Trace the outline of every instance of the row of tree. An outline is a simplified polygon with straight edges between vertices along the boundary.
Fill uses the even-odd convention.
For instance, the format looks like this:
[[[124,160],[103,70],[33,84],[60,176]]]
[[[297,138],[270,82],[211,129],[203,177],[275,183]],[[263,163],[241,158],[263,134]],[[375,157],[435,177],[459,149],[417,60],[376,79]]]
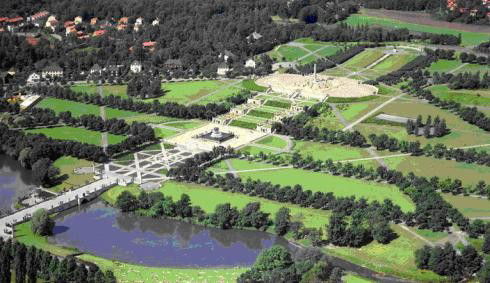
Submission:
[[[486,89],[490,88],[490,78],[488,72],[483,74],[483,77],[479,72],[473,73],[469,72],[459,73],[455,75],[451,73],[444,73],[440,74],[436,72],[433,76],[433,84],[448,84],[450,89]]]
[[[224,177],[220,175],[215,176],[212,172],[207,172],[205,167],[214,164],[209,160],[221,160],[216,153],[212,154],[198,154],[180,166],[170,170],[169,175],[179,181],[187,181],[214,186],[219,186],[224,190],[249,194],[281,202],[286,202],[312,208],[334,210],[338,209],[342,213],[346,209],[357,209],[364,206],[366,201],[362,199],[357,201],[353,198],[336,198],[330,193],[303,191],[302,186],[296,185],[293,189],[289,186],[283,187],[266,182],[248,180],[243,183],[240,178],[228,174]],[[473,236],[477,237],[485,232],[474,228],[479,222],[471,222],[442,198],[437,192],[437,187],[431,182],[438,182],[438,179],[429,179],[409,174],[405,176],[400,172],[382,167],[377,169],[379,179],[393,184],[410,197],[416,206],[415,212],[401,213],[400,208],[387,200],[380,206],[390,213],[385,214],[385,219],[392,220],[403,220],[409,225],[417,225],[423,229],[431,229],[435,231],[441,231],[455,223],[464,231],[474,231]],[[374,202],[368,205],[376,207],[381,205]],[[215,149],[217,153],[226,149]],[[234,157],[230,153],[227,157]],[[362,204],[359,208],[358,203]]]
[[[438,246],[434,247],[425,246],[415,252],[416,264],[419,269],[431,270],[440,275],[446,276],[450,277],[452,281],[456,282],[473,277],[473,274],[479,271],[482,266],[483,262],[482,256],[479,255],[477,251],[472,245],[468,245],[463,248],[460,254],[458,252],[450,243],[446,243],[443,247]]]
[[[486,41],[488,42],[483,42],[479,44],[479,45],[475,47],[475,50],[479,52],[490,54],[490,41]]]
[[[459,57],[461,61],[461,62],[466,63],[478,64],[483,65],[490,65],[490,56],[476,56],[475,54],[471,53],[462,52]]]
[[[257,282],[289,282],[293,283],[302,282],[327,282],[338,283],[342,282],[343,270],[331,264],[319,249],[311,248],[302,249],[293,255],[284,247],[280,246],[274,246],[260,253],[252,267],[240,276],[236,281],[240,283]]]
[[[187,106],[177,103],[167,102],[162,104],[158,100],[154,100],[150,103],[112,95],[101,97],[98,95],[93,95],[77,93],[69,89],[56,86],[52,87],[46,86],[39,86],[33,89],[34,92],[41,95],[90,104],[101,105],[119,109],[143,113],[155,113],[158,115],[178,118],[189,119],[197,118],[201,119],[210,120],[214,117],[227,113],[233,105],[230,103],[242,103],[247,102],[245,98],[251,96],[251,92],[244,90],[227,100],[228,103],[210,103],[206,105],[193,105]]]
[[[97,265],[84,262],[80,262],[71,256],[66,257],[61,260],[56,256],[33,246],[27,246],[22,243],[9,240],[4,242],[0,237],[0,282],[12,282],[15,276],[15,282],[22,283],[26,282],[33,283],[38,282],[38,278],[47,282],[106,283],[115,283],[116,279],[113,273],[109,270],[105,272],[99,269]]]
[[[358,179],[363,179],[373,181],[386,181],[389,183],[399,183],[403,178],[403,174],[398,171],[391,171],[382,166],[375,169],[371,167],[367,168],[361,164],[355,165],[350,162],[333,162],[332,158],[324,161],[320,160],[316,160],[311,156],[303,157],[295,151],[289,160],[282,156],[274,154],[265,154],[261,152],[255,156],[251,156],[247,153],[243,154],[249,161],[260,161],[270,163],[277,166],[282,166],[291,165],[296,168],[299,168],[316,172],[322,172],[334,175],[340,175],[344,177],[354,177]],[[429,179],[431,186],[436,190],[455,195],[466,194],[473,194],[490,197],[490,185],[488,185],[482,180],[478,182],[475,186],[468,186],[464,187],[461,180],[448,178],[441,180],[439,177],[435,176]],[[439,145],[433,149],[433,153],[439,157],[444,156],[440,152],[445,150],[443,146]],[[408,174],[413,176],[413,173]]]
[[[441,119],[437,115],[433,122],[430,114],[427,118],[425,124],[422,121],[422,117],[423,116],[419,115],[416,120],[409,119],[406,124],[406,130],[408,134],[413,134],[418,136],[422,135],[427,138],[436,137],[441,137],[445,135],[450,133],[450,131],[446,125],[445,119]]]

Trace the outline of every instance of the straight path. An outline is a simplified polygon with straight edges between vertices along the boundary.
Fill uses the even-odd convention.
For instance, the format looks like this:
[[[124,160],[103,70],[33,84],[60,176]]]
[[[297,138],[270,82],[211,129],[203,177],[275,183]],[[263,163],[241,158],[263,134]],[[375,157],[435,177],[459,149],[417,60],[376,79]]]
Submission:
[[[386,101],[375,108],[357,120],[344,128],[343,131],[346,131],[351,129],[355,126],[371,116],[378,111],[384,107],[405,95],[406,94],[402,93]]]
[[[348,121],[345,119],[336,106],[336,104],[330,103],[327,104],[331,107],[331,108],[334,114],[344,126],[347,125],[348,125]]]
[[[274,147],[261,144],[255,143],[251,143],[250,145],[252,146],[261,148],[273,151],[278,153],[283,152],[284,152],[284,150],[279,148]]]
[[[151,125],[152,128],[157,128],[166,129],[178,132],[184,132],[185,130],[178,128],[173,127],[164,125],[165,124],[160,124],[156,125]]]
[[[404,224],[400,224],[400,227],[415,237],[421,240],[428,245],[432,247],[436,246],[435,245],[434,243],[430,241],[418,234],[414,232],[410,229]]]
[[[449,72],[450,73],[452,74],[453,73],[466,66],[467,64],[468,66],[468,63],[464,63],[462,64]]]
[[[105,152],[109,144],[108,139],[108,133],[106,132],[102,132],[101,135],[101,145],[103,148]],[[106,115],[105,106],[100,106],[100,114],[101,118],[105,121],[106,119]]]
[[[362,74],[363,72],[368,70],[372,68],[386,59],[393,54],[384,54],[383,56],[374,62],[367,66],[361,70],[357,72],[354,72],[348,75],[347,77],[351,77],[352,76]]]
[[[225,163],[227,165],[228,169],[228,173],[234,174],[233,175],[234,177],[238,177],[238,173],[237,175],[236,171],[231,162],[228,158],[227,160],[226,158]]]
[[[186,104],[187,106],[193,104],[194,104],[201,100],[217,93],[224,90],[234,86],[238,85],[242,83],[242,80],[238,80],[238,81],[232,83],[226,84],[223,86],[213,91],[208,94],[191,101]]]

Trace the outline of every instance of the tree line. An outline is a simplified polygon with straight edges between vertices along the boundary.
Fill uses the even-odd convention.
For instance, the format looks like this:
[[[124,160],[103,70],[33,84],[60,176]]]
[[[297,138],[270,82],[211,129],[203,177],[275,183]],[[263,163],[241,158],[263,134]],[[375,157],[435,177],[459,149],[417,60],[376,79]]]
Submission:
[[[460,57],[459,57],[462,63],[467,63],[483,65],[490,65],[490,56],[478,56],[472,53],[461,52]],[[478,48],[477,51],[479,50]]]
[[[74,256],[69,256],[62,259],[45,251],[32,246],[27,246],[22,243],[9,240],[5,241],[0,236],[0,282],[12,282],[15,274],[15,282],[21,283],[25,282],[34,283],[41,279],[48,282],[105,283],[115,283],[116,279],[112,271],[103,272],[97,265],[76,260]]]
[[[101,97],[95,94],[90,95],[85,93],[77,93],[67,88],[60,87],[38,86],[33,89],[34,92],[43,96],[69,100],[88,104],[92,104],[102,106],[148,114],[154,113],[158,115],[163,116],[186,119],[192,119],[196,118],[201,119],[210,120],[214,117],[227,113],[235,104],[242,104],[246,102],[248,97],[252,95],[249,91],[243,90],[238,94],[227,99],[225,103],[211,103],[204,105],[193,105],[187,106],[172,102],[166,102],[162,104],[158,100],[154,100],[150,103],[112,95]]]
[[[487,42],[483,42],[476,46],[475,49],[476,51],[488,54],[490,54],[490,41],[485,41]]]
[[[257,282],[325,282],[338,283],[342,282],[343,270],[338,267],[334,267],[323,254],[320,249],[312,248],[301,249],[292,255],[287,248],[277,245],[261,252],[252,266],[237,279],[237,283]]]
[[[258,180],[248,180],[244,182],[238,177],[228,174],[224,177],[220,175],[215,175],[211,172],[206,171],[207,167],[225,158],[221,153],[226,152],[226,158],[233,158],[233,151],[222,149],[214,149],[214,153],[199,154],[187,160],[184,164],[170,170],[169,175],[179,181],[185,181],[219,187],[226,191],[239,192],[281,202],[287,202],[305,207],[311,207],[317,209],[325,209],[342,212],[346,209],[349,215],[356,209],[363,208],[367,200],[361,199],[356,201],[354,197],[346,198],[337,198],[331,193],[304,191],[300,185],[282,187]],[[382,204],[373,201],[370,206],[385,207],[381,210],[390,211],[383,219],[403,221],[408,225],[416,225],[422,229],[431,229],[435,231],[441,231],[449,227],[454,223],[464,231],[473,231],[470,236],[477,237],[485,232],[474,228],[479,225],[478,221],[471,222],[442,198],[436,191],[444,186],[446,181],[439,182],[438,178],[434,177],[429,180],[424,177],[419,177],[411,173],[405,175],[401,172],[380,167],[376,171],[377,180],[384,181],[397,186],[401,191],[409,196],[416,206],[415,212],[402,213],[399,207],[387,200]],[[454,180],[453,183],[460,186],[460,181]],[[484,189],[488,192],[488,185],[486,189],[483,182]]]
[[[240,210],[230,205],[230,203],[225,203],[217,205],[214,212],[208,214],[198,205],[193,206],[190,197],[186,194],[182,194],[179,200],[175,201],[169,196],[165,196],[160,192],[155,192],[147,193],[143,190],[137,197],[127,191],[123,191],[117,198],[115,205],[124,212],[139,212],[145,215],[153,217],[163,217],[183,219],[187,219],[205,225],[209,225],[225,229],[240,228],[244,227],[253,228],[264,231],[273,223],[269,218],[269,214],[262,211],[259,202],[248,203]]]
[[[488,73],[484,73],[482,77],[480,72],[473,73],[469,72],[459,73],[455,75],[451,73],[441,73],[441,75],[437,72],[433,74],[433,84],[448,84],[449,89],[486,89],[490,88],[490,79]]]
[[[406,124],[406,128],[407,134],[416,135],[418,136],[423,135],[425,138],[440,137],[450,133],[450,131],[447,127],[445,119],[441,119],[437,115],[433,122],[431,115],[428,116],[425,123],[422,122],[422,116],[419,114],[416,120],[408,119]]]

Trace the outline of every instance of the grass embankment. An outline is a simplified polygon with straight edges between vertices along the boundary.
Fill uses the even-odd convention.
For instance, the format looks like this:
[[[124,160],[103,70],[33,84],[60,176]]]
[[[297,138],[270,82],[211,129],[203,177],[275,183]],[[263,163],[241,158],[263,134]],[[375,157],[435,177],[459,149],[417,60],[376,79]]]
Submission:
[[[193,205],[198,205],[207,213],[212,213],[218,204],[228,203],[241,209],[247,204],[251,202],[260,202],[262,211],[269,213],[272,220],[277,211],[282,207],[288,207],[291,211],[292,219],[305,223],[305,227],[314,228],[323,228],[328,222],[330,214],[328,211],[319,210],[308,208],[303,208],[299,206],[267,200],[262,198],[249,196],[238,193],[224,192],[219,189],[193,184],[187,184],[170,181],[164,184],[162,188],[157,189],[167,196],[171,196],[176,202],[184,193],[190,196],[191,201]],[[133,186],[128,187],[116,187],[103,194],[102,198],[108,202],[114,204],[119,194],[126,190],[138,196],[140,190]]]
[[[77,141],[83,143],[91,144],[95,145],[100,146],[102,141],[102,136],[101,132],[94,131],[81,128],[69,127],[62,126],[64,127],[46,128],[38,129],[26,130],[27,133],[39,134],[43,134],[54,139],[65,140]],[[121,135],[108,134],[108,140],[109,144],[117,144],[121,142],[127,138]]]
[[[146,283],[161,282],[235,282],[237,277],[248,268],[182,268],[160,267],[149,267],[102,258],[88,254],[77,255],[77,257],[85,261],[94,263],[104,270],[113,270],[118,282],[142,282]],[[26,222],[15,226],[15,238],[16,240],[29,246],[34,246],[39,249],[42,249],[58,256],[65,256],[79,254],[78,250],[72,248],[59,246],[49,243],[47,237],[40,236],[33,233],[30,226],[32,222]]]
[[[237,172],[245,181],[248,178],[255,180],[269,181],[273,184],[278,184],[282,186],[293,186],[297,184],[301,185],[305,189],[310,190],[313,192],[331,192],[338,197],[347,197],[354,196],[359,199],[363,197],[370,201],[376,200],[382,202],[386,199],[390,199],[394,203],[399,205],[403,211],[413,211],[415,207],[411,200],[399,190],[396,186],[352,178],[349,178],[299,169],[289,168],[285,168],[277,170],[244,172]],[[237,159],[231,159],[232,167],[238,171],[265,168],[278,168],[270,164],[249,161]]]
[[[263,92],[267,90],[267,88],[256,84],[254,80],[248,79],[247,80],[243,80],[241,86],[242,84],[242,87],[251,91]]]
[[[378,17],[366,16],[357,14],[353,14],[347,18],[344,22],[350,25],[375,25],[382,26],[390,28],[406,28],[412,31],[417,32],[425,32],[439,34],[450,34],[455,36],[462,35],[462,45],[468,46],[469,45],[477,45],[483,42],[488,41],[488,34],[484,33],[469,32],[458,30],[452,29],[433,26],[410,23],[392,19]]]

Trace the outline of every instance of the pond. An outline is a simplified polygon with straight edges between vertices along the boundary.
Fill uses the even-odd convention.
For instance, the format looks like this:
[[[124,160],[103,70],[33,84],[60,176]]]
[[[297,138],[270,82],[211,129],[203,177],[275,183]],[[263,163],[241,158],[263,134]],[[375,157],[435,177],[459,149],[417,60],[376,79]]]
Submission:
[[[32,172],[23,168],[17,160],[13,159],[6,155],[0,154],[0,210],[4,211],[5,210],[10,209],[12,205],[18,197],[23,196],[34,186],[32,175]]]
[[[96,201],[64,212],[56,216],[56,225],[53,236],[48,240],[58,245],[74,247],[81,251],[93,254],[100,257],[149,266],[196,267],[241,266],[248,266],[253,264],[258,254],[263,250],[277,244],[293,249],[285,239],[264,232],[245,230],[224,230],[186,223],[181,221],[138,216],[126,213],[122,213],[100,201]]]

